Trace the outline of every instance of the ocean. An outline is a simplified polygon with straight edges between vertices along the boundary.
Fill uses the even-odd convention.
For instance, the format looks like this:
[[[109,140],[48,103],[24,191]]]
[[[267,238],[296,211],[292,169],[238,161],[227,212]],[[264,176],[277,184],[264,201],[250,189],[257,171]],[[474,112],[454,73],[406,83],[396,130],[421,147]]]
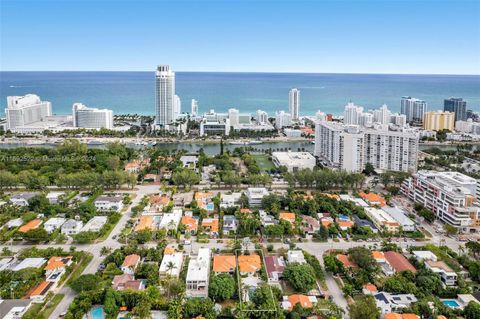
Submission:
[[[480,112],[480,76],[450,75],[339,74],[275,73],[223,73],[201,72],[176,72],[176,93],[180,96],[182,103],[182,111],[190,112],[190,102],[193,98],[198,100],[200,114],[214,108],[216,112],[224,112],[231,108],[238,108],[240,112],[253,114],[259,108],[273,116],[275,111],[283,110],[288,111],[288,93],[290,88],[297,87],[301,90],[300,115],[313,115],[318,110],[336,115],[342,114],[344,106],[349,100],[367,109],[377,108],[384,103],[393,111],[399,112],[401,97],[407,95],[428,101],[428,110],[443,109],[443,99],[454,96],[464,98],[467,102],[467,108]],[[11,95],[38,94],[43,100],[52,101],[53,114],[70,114],[73,102],[81,102],[88,106],[113,109],[114,114],[131,114],[154,115],[154,72],[0,72],[0,115],[4,116],[6,97]]]

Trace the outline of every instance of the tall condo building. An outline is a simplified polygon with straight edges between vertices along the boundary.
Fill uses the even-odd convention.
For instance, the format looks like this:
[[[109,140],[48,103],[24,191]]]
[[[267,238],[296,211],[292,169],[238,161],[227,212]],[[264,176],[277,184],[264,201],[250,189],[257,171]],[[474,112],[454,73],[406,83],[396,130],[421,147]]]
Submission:
[[[467,118],[467,108],[466,110],[467,105],[466,101],[465,101],[461,98],[456,98],[452,97],[452,98],[444,100],[444,111],[453,112],[455,115],[455,121],[465,121]]]
[[[300,90],[296,88],[294,88],[289,91],[289,110],[292,120],[296,121],[297,120],[299,119],[300,99]]]
[[[444,130],[444,129],[452,131],[454,130],[455,120],[454,121],[455,114],[452,112],[433,111],[431,112],[426,112],[424,115],[424,121],[423,126],[425,130],[435,131]]]
[[[412,123],[422,123],[423,121],[424,114],[427,110],[427,104],[425,101],[410,97],[411,96],[404,96],[401,100],[401,111],[400,113],[405,115],[407,122]]]
[[[86,106],[81,103],[74,103],[72,107],[73,119],[73,127],[84,128],[98,129],[102,128],[113,129],[113,114],[112,110],[106,109],[90,108]]]
[[[230,121],[230,125],[235,127],[239,125],[240,123],[240,117],[239,110],[237,109],[232,108],[228,110],[228,117]]]
[[[44,120],[48,116],[52,116],[52,110],[51,103],[47,101],[42,101],[38,95],[28,94],[24,96],[7,96],[7,107],[5,110],[7,122],[6,121],[7,129],[12,130],[19,126],[27,125],[36,122]]]
[[[168,65],[158,65],[156,72],[156,90],[155,101],[156,105],[155,114],[155,125],[165,128],[168,125],[175,121],[175,74]]]
[[[175,95],[174,98],[174,115],[173,120],[175,120],[180,116],[181,112],[181,100],[179,96],[177,95]]]
[[[387,125],[390,123],[391,119],[391,113],[388,108],[386,104],[384,104],[378,109],[373,111],[373,118],[374,122],[383,124]]]
[[[315,115],[315,119],[318,121],[326,121],[327,119],[327,115],[323,112],[319,110],[320,111],[317,111]]]
[[[268,116],[267,112],[261,110],[257,110],[256,115],[256,119],[259,125],[260,124],[267,124],[268,122]]]
[[[198,114],[198,101],[194,99],[192,99],[191,102],[191,115],[193,116],[197,116]]]
[[[350,102],[345,106],[344,113],[344,124],[349,125],[356,125],[360,124],[360,117],[362,116],[363,112],[363,107],[357,106],[354,103]]]
[[[418,136],[412,131],[391,131],[387,129],[369,128],[365,129],[355,125],[346,125],[334,122],[316,122],[315,145],[315,154],[328,166],[337,168],[351,172],[357,172],[362,171],[367,163],[371,163],[376,169],[398,171],[413,172],[417,170]],[[384,127],[384,125],[378,125],[378,127]]]
[[[280,111],[275,113],[275,124],[277,129],[280,129],[287,126],[291,126],[292,122],[292,118],[290,113],[285,113],[284,111]]]

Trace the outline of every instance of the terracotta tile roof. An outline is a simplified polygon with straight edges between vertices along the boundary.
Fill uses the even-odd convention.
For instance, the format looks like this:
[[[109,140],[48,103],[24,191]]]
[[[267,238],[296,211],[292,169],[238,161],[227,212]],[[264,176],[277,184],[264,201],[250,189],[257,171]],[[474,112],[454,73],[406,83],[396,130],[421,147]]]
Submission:
[[[56,256],[52,256],[48,261],[46,266],[45,266],[44,270],[53,270],[63,268],[65,268],[67,265],[73,258],[72,256],[62,257]]]
[[[194,199],[198,201],[203,201],[210,198],[214,197],[214,194],[211,192],[196,192],[194,196]]]
[[[279,215],[279,219],[282,219],[290,222],[291,223],[295,222],[295,214],[291,212],[280,212]]]
[[[198,221],[197,219],[190,216],[182,216],[181,223],[187,227],[185,227],[187,231],[197,230],[198,228]]]
[[[252,213],[252,211],[248,208],[241,208],[240,211],[240,213]]]
[[[333,221],[329,219],[323,218],[321,220],[322,225],[327,228],[333,223]]]
[[[163,194],[161,195],[151,195],[149,198],[149,200],[150,204],[167,205],[169,204],[170,200],[170,196],[166,195],[167,194]]]
[[[404,256],[399,253],[393,251],[389,251],[384,253],[385,257],[388,262],[396,272],[400,272],[402,271],[409,270],[413,272],[413,273],[417,273],[415,268]]]
[[[376,293],[378,291],[377,287],[373,284],[372,283],[368,283],[364,285],[363,288],[373,293]]]
[[[202,226],[206,228],[210,229],[211,232],[218,232],[219,230],[219,222],[218,218],[207,218],[202,220]]]
[[[421,318],[417,315],[412,313],[406,313],[402,314],[402,316],[403,318],[401,319],[417,319]]]
[[[372,251],[372,256],[375,260],[379,261],[377,260],[385,260],[385,256],[383,252],[379,251]]]
[[[338,226],[342,228],[349,228],[353,227],[354,223],[352,221],[342,220],[341,221],[337,221]]]
[[[26,298],[34,297],[37,296],[41,296],[46,295],[48,291],[53,284],[53,282],[43,281],[41,283],[36,286],[35,286],[28,291],[25,297]]]
[[[215,255],[213,259],[213,270],[214,272],[225,273],[233,272],[235,270],[236,264],[236,260],[235,256],[231,255]]]
[[[122,267],[134,267],[140,260],[140,256],[136,254],[131,254],[126,256],[123,262]]]
[[[371,205],[374,204],[378,203],[378,205],[382,207],[386,205],[386,199],[381,196],[377,194],[371,192],[367,194],[367,193],[362,192],[358,194],[361,198],[367,200]]]
[[[321,195],[328,197],[332,199],[340,200],[340,199],[339,195],[335,194],[325,193],[321,193]]]
[[[39,219],[35,219],[28,222],[28,223],[22,226],[17,230],[20,232],[25,233],[29,231],[30,230],[38,228],[41,224],[43,222]]]
[[[145,215],[147,216],[143,215],[145,216],[141,216],[138,223],[135,228],[135,231],[139,231],[149,229],[151,230],[152,228],[153,220],[153,216]]]
[[[288,301],[290,302],[291,306],[292,307],[288,310],[292,310],[293,309],[295,305],[299,303],[303,308],[312,308],[313,305],[308,296],[299,294],[296,294],[288,296]]]
[[[384,315],[384,319],[402,319],[402,315],[397,313],[387,313]]]
[[[357,268],[358,266],[354,263],[350,261],[347,255],[341,254],[339,254],[335,257],[342,263],[345,268]]]
[[[260,257],[261,256],[254,254],[250,255],[242,255],[238,256],[238,265],[239,271],[243,273],[246,272],[253,273],[260,270],[261,266],[261,262]]]

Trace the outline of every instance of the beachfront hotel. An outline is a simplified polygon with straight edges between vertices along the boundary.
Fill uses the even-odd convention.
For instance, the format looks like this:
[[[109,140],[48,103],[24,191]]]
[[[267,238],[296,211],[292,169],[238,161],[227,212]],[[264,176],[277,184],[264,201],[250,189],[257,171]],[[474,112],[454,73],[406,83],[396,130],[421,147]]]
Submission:
[[[175,73],[171,70],[169,65],[159,65],[156,70],[156,83],[155,106],[155,125],[164,128],[168,125],[175,121],[176,108],[175,101]]]
[[[99,128],[113,129],[113,111],[108,109],[90,108],[81,103],[74,103],[72,107],[73,119],[73,126],[78,128],[101,129]]]
[[[15,128],[27,125],[44,120],[47,117],[52,115],[52,107],[50,102],[41,100],[39,96],[32,94],[28,94],[24,96],[7,96],[7,107],[5,110],[7,122],[6,123],[6,128],[10,130],[15,130]]]

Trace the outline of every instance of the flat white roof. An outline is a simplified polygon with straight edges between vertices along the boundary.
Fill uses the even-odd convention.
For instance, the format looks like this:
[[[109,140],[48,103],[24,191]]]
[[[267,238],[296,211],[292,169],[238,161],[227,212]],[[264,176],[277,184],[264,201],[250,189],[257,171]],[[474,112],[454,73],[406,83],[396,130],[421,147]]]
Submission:
[[[102,226],[106,224],[108,218],[105,216],[96,216],[94,217],[88,221],[82,229],[82,231],[88,231],[92,229],[104,227]]]
[[[394,218],[385,211],[381,209],[379,209],[372,207],[365,207],[365,209],[367,212],[371,217],[379,222],[395,223],[399,223]]]
[[[59,227],[64,224],[66,220],[65,218],[61,218],[53,217],[54,218],[50,218],[47,222],[44,223],[44,227],[49,226]]]
[[[173,211],[169,213],[165,213],[163,214],[159,224],[159,228],[177,228],[180,222],[182,215],[182,210],[180,209],[173,209]]]
[[[183,254],[179,252],[176,252],[176,253],[164,255],[161,264],[159,268],[159,272],[166,273],[167,271],[167,265],[171,262],[173,263],[175,267],[167,272],[172,276],[178,277],[182,269],[183,258]]]
[[[28,268],[38,268],[45,264],[47,260],[43,258],[27,258],[21,261],[12,268],[12,271],[17,271]]]
[[[385,207],[382,209],[386,212],[403,226],[414,226],[415,224],[412,220],[405,215],[402,210],[396,207]]]
[[[187,272],[186,281],[204,281],[208,282],[208,278],[210,270],[210,248],[200,248],[198,252],[197,258],[191,259],[189,263]]]

